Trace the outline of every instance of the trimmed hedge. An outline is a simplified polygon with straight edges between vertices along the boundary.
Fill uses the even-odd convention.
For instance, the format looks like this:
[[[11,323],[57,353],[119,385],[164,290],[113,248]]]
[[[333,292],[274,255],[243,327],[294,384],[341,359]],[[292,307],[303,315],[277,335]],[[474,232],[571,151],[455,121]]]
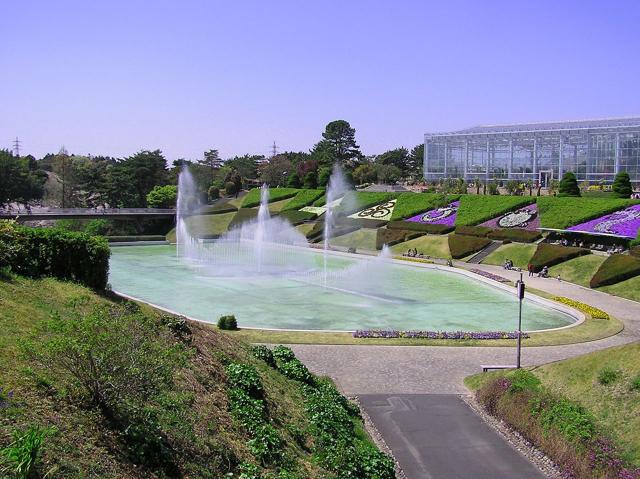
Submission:
[[[640,274],[640,259],[633,256],[617,254],[613,254],[606,259],[601,265],[590,281],[590,287],[593,288],[614,284],[636,276]]]
[[[387,221],[383,220],[379,220],[363,218],[349,218],[345,217],[340,219],[336,222],[341,225],[348,226],[354,225],[359,227],[357,228],[377,229],[382,227],[386,225]]]
[[[324,190],[316,189],[302,189],[283,207],[282,211],[297,210],[306,206],[310,205],[324,195]]]
[[[461,225],[465,226],[470,225],[475,225],[492,219],[515,209],[525,206],[534,202],[534,198],[519,196],[495,196],[489,195],[485,196],[473,195],[463,195],[460,200],[460,204],[457,213],[456,222],[456,226]]]
[[[487,237],[491,239],[504,241],[506,240],[514,242],[529,243],[535,242],[537,240],[541,237],[541,233],[537,231],[533,231],[521,229],[505,229],[501,228],[495,229],[486,227],[472,226],[458,226],[455,230],[456,234],[467,235],[481,237]]]
[[[471,236],[455,234],[451,234],[448,238],[449,247],[452,258],[457,259],[463,258],[469,255],[478,252],[487,246],[491,243],[490,239]]]
[[[455,233],[458,234],[473,236],[482,237],[487,237],[492,230],[492,229],[487,227],[471,226],[455,226]]]
[[[544,243],[539,244],[530,262],[533,266],[535,272],[538,272],[545,266],[549,267],[583,255],[589,254],[591,252],[587,249],[574,247],[568,247]]]
[[[317,215],[313,213],[304,211],[294,210],[286,210],[288,211],[283,211],[278,214],[278,216],[286,219],[294,226],[302,223],[309,220],[315,219]]]
[[[401,193],[398,197],[394,210],[391,217],[391,221],[409,218],[418,214],[444,206],[460,198],[460,195],[448,195],[432,193]]]
[[[166,237],[163,235],[146,235],[128,236],[124,236],[107,236],[106,238],[109,243],[127,242],[148,241],[166,241]]]
[[[454,226],[445,225],[441,224],[428,224],[405,221],[391,221],[387,223],[387,228],[392,229],[400,229],[432,234],[445,234],[450,232],[454,230]]]
[[[625,208],[639,202],[637,200],[606,198],[559,197],[540,197],[537,201],[541,227],[545,228],[564,229],[599,217]]]
[[[407,231],[394,229],[381,228],[377,230],[376,239],[376,249],[381,250],[385,244],[390,246],[406,241]]]
[[[0,268],[10,268],[13,272],[30,277],[52,276],[64,280],[76,281],[94,289],[103,289],[107,286],[110,251],[107,240],[103,237],[55,229],[32,228],[21,226],[9,221],[0,221]]]
[[[291,198],[297,195],[300,190],[295,188],[269,188],[269,203]],[[242,208],[250,208],[259,206],[261,198],[261,188],[254,188],[248,192],[243,201]]]
[[[240,208],[230,222],[228,226],[228,230],[239,226],[246,221],[250,221],[257,218],[258,213],[258,209],[248,208]]]

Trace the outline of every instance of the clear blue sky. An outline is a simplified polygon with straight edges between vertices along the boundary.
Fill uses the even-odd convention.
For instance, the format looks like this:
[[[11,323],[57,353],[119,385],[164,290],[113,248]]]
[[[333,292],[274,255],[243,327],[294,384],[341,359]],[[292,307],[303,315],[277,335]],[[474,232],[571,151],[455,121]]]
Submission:
[[[450,1],[435,3],[423,1],[235,1],[57,1],[0,1],[0,55],[3,71],[0,81],[0,147],[10,147],[14,136],[20,136],[26,152],[39,156],[65,145],[70,152],[127,156],[141,149],[162,149],[170,161],[179,157],[198,159],[207,148],[218,148],[223,156],[247,153],[266,153],[273,139],[285,150],[308,150],[319,138],[327,121],[346,118],[357,130],[357,138],[366,155],[401,146],[414,147],[427,131],[446,131],[480,124],[640,115],[640,1]]]

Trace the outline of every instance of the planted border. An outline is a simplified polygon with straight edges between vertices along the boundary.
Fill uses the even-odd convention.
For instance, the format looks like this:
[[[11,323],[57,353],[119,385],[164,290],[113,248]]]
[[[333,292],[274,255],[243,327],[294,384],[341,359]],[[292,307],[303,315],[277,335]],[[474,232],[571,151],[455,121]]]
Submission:
[[[611,320],[609,314],[600,309],[572,299],[565,297],[559,297],[557,296],[552,298],[555,301],[562,303],[579,310],[589,315],[594,319],[598,319]]]
[[[517,331],[512,332],[498,331],[475,332],[463,331],[423,331],[383,330],[376,329],[372,330],[357,330],[353,332],[353,338],[360,338],[390,339],[399,338],[428,339],[463,340],[487,340],[510,339],[517,339],[518,335]],[[521,338],[529,338],[528,334],[522,333]]]
[[[640,258],[629,255],[613,254],[604,261],[591,279],[590,284],[590,288],[596,288],[613,284],[632,278],[640,274]]]
[[[544,243],[540,243],[530,261],[533,266],[535,272],[539,272],[544,266],[550,267],[561,263],[573,258],[591,253],[588,249],[573,247],[568,247]]]
[[[454,201],[459,199],[461,195],[450,195],[431,193],[402,193],[398,195],[398,199],[390,221],[405,219],[430,210],[445,206]]]
[[[387,228],[392,229],[400,229],[431,234],[437,234],[439,235],[448,233],[454,230],[454,226],[447,225],[443,224],[426,224],[413,222],[403,221],[391,221],[387,224]]]
[[[269,188],[269,203],[275,202],[296,196],[300,190],[295,188]],[[260,205],[261,198],[261,188],[254,188],[248,192],[243,201],[242,208],[252,208]]]
[[[479,251],[483,249],[491,243],[491,239],[455,234],[450,234],[448,237],[448,242],[450,251],[452,258],[457,259],[463,258]]]
[[[462,226],[475,225],[487,221],[511,211],[532,203],[536,200],[530,197],[512,196],[491,196],[463,195],[460,200],[460,204],[457,213],[456,226],[460,225]]]
[[[297,210],[306,206],[310,206],[317,200],[325,194],[324,190],[316,189],[302,189],[283,207],[282,211]]]

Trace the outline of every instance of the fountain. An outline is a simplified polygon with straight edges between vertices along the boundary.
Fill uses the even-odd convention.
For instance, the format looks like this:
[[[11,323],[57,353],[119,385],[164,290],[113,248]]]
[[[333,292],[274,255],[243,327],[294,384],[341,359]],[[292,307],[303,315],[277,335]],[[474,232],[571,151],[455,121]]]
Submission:
[[[323,263],[324,283],[325,287],[327,283],[327,257],[329,249],[329,241],[331,237],[333,222],[333,211],[336,205],[338,199],[343,197],[349,188],[349,184],[344,175],[341,167],[336,163],[334,167],[327,186],[326,195],[326,209],[324,221],[323,244]]]
[[[179,174],[178,183],[178,192],[176,210],[176,241],[177,245],[176,252],[178,256],[194,259],[197,257],[198,240],[190,234],[187,220],[198,206],[198,190],[194,178],[186,165]],[[198,221],[195,216],[191,221],[191,228],[195,227],[194,221]]]

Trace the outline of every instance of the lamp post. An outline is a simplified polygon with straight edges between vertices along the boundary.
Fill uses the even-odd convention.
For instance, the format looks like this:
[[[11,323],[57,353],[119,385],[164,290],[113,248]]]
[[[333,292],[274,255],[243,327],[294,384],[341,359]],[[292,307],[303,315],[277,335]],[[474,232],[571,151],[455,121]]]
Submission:
[[[520,273],[520,279],[516,283],[517,294],[519,299],[518,331],[517,332],[517,355],[516,368],[519,369],[521,368],[521,347],[522,325],[522,305],[524,297],[525,291],[525,285],[523,279],[523,273]]]

